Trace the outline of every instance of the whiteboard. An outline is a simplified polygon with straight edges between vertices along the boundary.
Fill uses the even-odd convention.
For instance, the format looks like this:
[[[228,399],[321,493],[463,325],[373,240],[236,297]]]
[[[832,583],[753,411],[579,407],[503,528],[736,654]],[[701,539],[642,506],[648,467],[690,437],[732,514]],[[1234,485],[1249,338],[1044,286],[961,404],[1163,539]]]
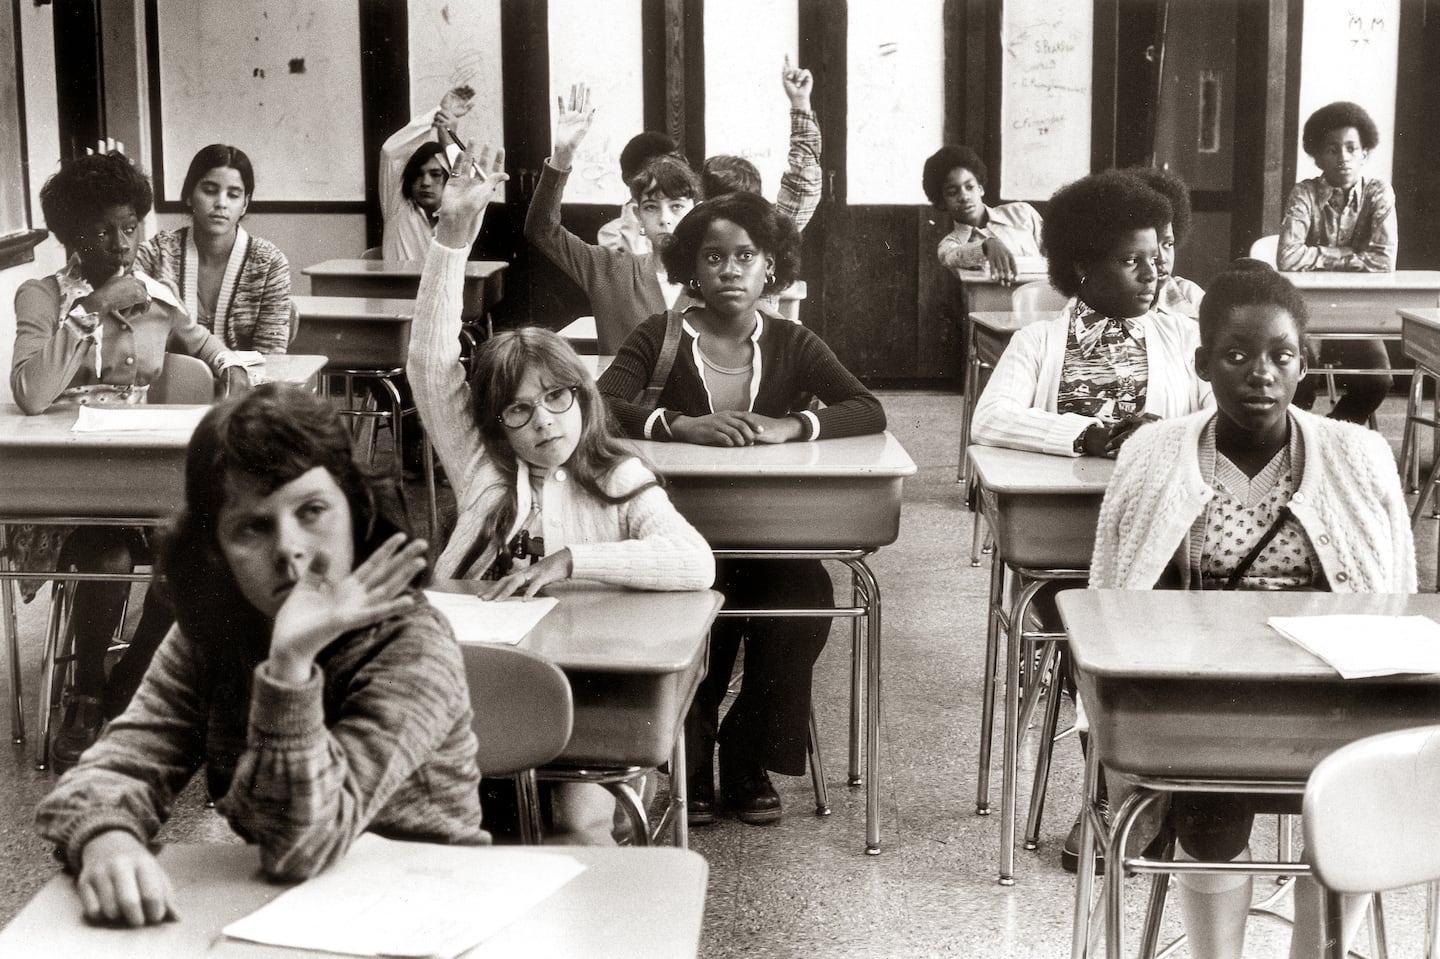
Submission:
[[[760,170],[765,198],[775,200],[786,164],[789,141],[789,102],[780,79],[786,54],[794,66],[808,66],[798,62],[798,11],[796,0],[706,0],[704,22],[705,74],[705,146],[707,155],[732,154],[748,158]],[[691,158],[698,167],[702,158]]]
[[[853,204],[911,204],[919,193],[924,160],[944,141],[944,59],[943,0],[907,0],[904,16],[897,16],[894,0],[849,0],[847,58],[849,73],[847,132],[847,202]]]
[[[1375,122],[1379,132],[1379,144],[1368,158],[1363,172],[1389,181],[1392,174],[1392,139],[1394,134],[1400,0],[1348,0],[1343,5],[1330,0],[1306,0],[1302,36],[1302,60],[1296,152],[1296,179],[1306,179],[1319,173],[1302,146],[1304,121],[1318,108],[1336,100],[1354,101],[1365,108]]]
[[[1093,5],[1064,3],[1053,0],[1005,0],[1002,23],[1001,183],[990,185],[1000,197],[1013,200],[1048,199],[1061,185],[1090,173],[1093,48]]]
[[[179,199],[189,162],[200,147],[216,142],[236,145],[250,156],[256,173],[256,198],[262,201],[364,201],[364,173],[358,5],[320,0],[256,0],[242,5],[230,0],[157,0],[161,138],[155,148],[163,160],[165,200]]]
[[[643,58],[641,0],[548,0],[550,92],[549,103],[552,134],[557,114],[557,97],[564,96],[568,105],[571,84],[584,83],[590,87],[592,104],[596,107],[595,120],[576,154],[563,201],[621,206],[630,196],[619,171],[619,156],[627,141],[644,130]]]
[[[503,95],[500,46],[501,26],[500,0],[465,0],[459,3],[442,0],[408,0],[411,117],[438,106],[444,94],[454,86],[469,85],[476,93],[471,110],[457,122],[457,135],[466,143],[499,148],[504,146]]]

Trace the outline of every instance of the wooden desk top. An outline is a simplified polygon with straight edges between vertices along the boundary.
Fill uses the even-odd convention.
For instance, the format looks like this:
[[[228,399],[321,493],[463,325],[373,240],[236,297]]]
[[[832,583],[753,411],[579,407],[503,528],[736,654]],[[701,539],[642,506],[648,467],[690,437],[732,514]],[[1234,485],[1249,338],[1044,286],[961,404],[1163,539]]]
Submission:
[[[712,590],[681,592],[643,592],[583,583],[568,583],[549,586],[544,592],[561,600],[520,643],[520,647],[548,658],[564,670],[636,674],[672,673],[688,668],[705,648],[710,625],[722,604],[724,596]],[[475,593],[476,583],[465,580],[436,580],[430,588],[448,592]]]
[[[1440,291],[1440,271],[1430,270],[1404,270],[1380,273],[1331,271],[1306,271],[1281,273],[1301,291],[1335,291],[1346,290],[1369,291],[1410,290]]]
[[[907,477],[915,474],[916,466],[903,447],[889,432],[864,436],[731,448],[647,441],[631,441],[667,478],[731,476],[875,477],[880,478]]]
[[[373,321],[410,321],[414,311],[414,299],[297,295],[292,297],[301,321],[321,319],[335,319],[360,322]]]
[[[512,956],[580,956],[610,959],[640,955],[680,957],[697,955],[709,867],[698,853],[672,848],[531,847],[524,850],[536,856],[568,855],[588,868],[535,908],[463,956],[467,959]],[[141,929],[112,929],[85,925],[73,877],[58,873],[0,934],[0,954],[31,959],[134,956],[152,959],[310,957],[321,956],[223,938],[220,930],[279,895],[286,887],[269,884],[258,875],[258,850],[241,844],[165,845],[159,859],[176,886],[178,921]],[[471,851],[479,864],[494,847],[447,847]]]
[[[266,356],[262,371],[262,382],[282,382],[298,384],[308,383],[328,362],[328,356],[317,354],[271,354]]]
[[[966,284],[1015,287],[1032,281],[1049,281],[1048,273],[1043,270],[1022,272],[1018,274],[1015,280],[1009,284],[1003,284],[991,275],[988,270],[980,269],[975,270],[963,269],[955,272],[959,279]]]
[[[978,480],[985,489],[1004,494],[1067,494],[1088,495],[1103,494],[1114,471],[1115,460],[1103,457],[1064,457],[1029,451],[979,445],[971,445],[967,451]]]
[[[1006,311],[975,311],[968,314],[977,326],[994,333],[1011,334],[1034,323],[1044,321],[1057,319],[1061,313],[1057,310],[1020,312]]]
[[[1387,676],[1345,681],[1327,664],[1267,626],[1267,617],[1340,614],[1425,615],[1440,619],[1440,594],[1397,595],[1314,592],[1143,590],[1076,590],[1059,593],[1058,602],[1075,658],[1083,669],[1108,678],[1237,680],[1269,682],[1327,679],[1350,685],[1375,681],[1388,685],[1411,682],[1436,684],[1440,676]]]
[[[423,272],[424,260],[390,260],[332,259],[306,267],[301,272],[308,276],[351,276],[359,274],[374,274],[418,279]],[[505,261],[471,260],[465,264],[465,275],[467,279],[487,278],[508,269],[509,263]]]
[[[194,429],[99,432],[71,432],[80,412],[76,406],[58,406],[34,416],[26,416],[13,403],[0,407],[0,454],[22,456],[25,449],[66,448],[101,450],[115,448],[153,450],[185,448]],[[148,408],[186,410],[199,408],[195,406],[174,406],[153,404]]]

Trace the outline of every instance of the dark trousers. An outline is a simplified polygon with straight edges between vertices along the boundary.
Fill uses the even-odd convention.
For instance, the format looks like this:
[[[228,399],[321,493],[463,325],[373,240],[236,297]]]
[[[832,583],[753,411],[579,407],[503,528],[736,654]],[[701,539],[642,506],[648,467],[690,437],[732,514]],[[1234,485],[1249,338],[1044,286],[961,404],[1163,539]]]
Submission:
[[[1312,346],[1310,353],[1312,371],[1297,389],[1293,404],[1307,410],[1312,409],[1317,394],[1325,387],[1325,375],[1320,367],[1327,364],[1342,368],[1361,369],[1371,368],[1389,370],[1390,365],[1385,343],[1379,339],[1346,341],[1322,341],[1316,358]],[[1391,388],[1392,378],[1387,375],[1342,375],[1335,376],[1336,383],[1343,393],[1328,417],[1364,425],[1381,404]]]
[[[813,667],[828,638],[831,618],[754,618],[717,619],[711,634],[708,673],[698,689],[685,725],[691,771],[708,768],[716,741],[729,754],[750,758],[769,770],[788,775],[804,774]],[[729,608],[801,607],[834,608],[833,585],[821,562],[805,560],[737,560],[718,563],[716,588],[724,593]],[[719,714],[742,638],[746,645],[741,688],[722,724]]]

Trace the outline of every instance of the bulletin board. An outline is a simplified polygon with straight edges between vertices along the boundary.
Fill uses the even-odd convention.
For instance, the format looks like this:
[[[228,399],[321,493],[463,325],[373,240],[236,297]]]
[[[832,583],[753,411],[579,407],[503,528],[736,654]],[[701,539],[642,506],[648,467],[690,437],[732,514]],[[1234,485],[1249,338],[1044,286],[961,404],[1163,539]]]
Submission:
[[[1354,101],[1365,108],[1375,122],[1380,134],[1378,147],[1370,153],[1363,172],[1384,179],[1391,179],[1395,114],[1400,0],[1350,0],[1342,5],[1329,0],[1305,0],[1302,34],[1302,59],[1296,151],[1296,179],[1315,177],[1319,172],[1299,141],[1305,120],[1318,108],[1336,100]]]
[[[704,23],[705,73],[705,147],[707,155],[730,154],[748,158],[760,170],[765,198],[773,201],[778,193],[780,178],[786,167],[789,139],[789,103],[780,78],[786,54],[794,66],[808,66],[798,62],[798,8],[795,0],[706,0]],[[690,158],[698,165],[704,158]]]
[[[942,28],[944,0],[907,0],[904,16],[897,16],[894,0],[850,0],[848,7],[847,65],[849,74],[847,132],[846,200],[852,204],[911,204],[920,193],[921,172],[926,158],[944,142],[944,32]]]
[[[412,117],[437,106],[447,90],[466,84],[476,92],[471,111],[457,122],[457,135],[466,143],[503,149],[504,141],[500,0],[466,0],[462,4],[445,0],[408,0],[410,100]]]
[[[551,131],[556,123],[558,98],[564,96],[568,105],[572,83],[588,84],[596,117],[572,164],[572,173],[565,188],[564,202],[621,206],[630,194],[619,173],[619,155],[630,138],[644,130],[642,0],[549,0],[548,10]]]
[[[1005,0],[1001,39],[1002,54],[1001,161],[999,196],[1013,200],[1047,199],[1059,186],[1090,173],[1093,54],[1093,9],[1090,3],[1064,3],[1053,0]]]
[[[158,106],[158,134],[153,149],[164,180],[156,183],[158,198],[178,201],[190,159],[202,146],[217,142],[235,145],[248,154],[256,171],[256,199],[266,202],[363,202],[365,196],[358,5],[317,0],[156,0],[153,8],[158,74],[150,79]]]

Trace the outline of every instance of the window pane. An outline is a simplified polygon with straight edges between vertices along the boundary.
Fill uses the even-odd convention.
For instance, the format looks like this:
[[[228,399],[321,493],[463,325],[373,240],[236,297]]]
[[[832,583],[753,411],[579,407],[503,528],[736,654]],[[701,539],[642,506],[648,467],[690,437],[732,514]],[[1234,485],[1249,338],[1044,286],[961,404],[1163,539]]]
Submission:
[[[467,0],[463,3],[436,4],[433,0],[408,0],[411,115],[415,115],[438,105],[445,92],[458,85],[468,85],[477,93],[471,111],[457,122],[457,132],[462,141],[480,146],[504,147],[500,0]]]

